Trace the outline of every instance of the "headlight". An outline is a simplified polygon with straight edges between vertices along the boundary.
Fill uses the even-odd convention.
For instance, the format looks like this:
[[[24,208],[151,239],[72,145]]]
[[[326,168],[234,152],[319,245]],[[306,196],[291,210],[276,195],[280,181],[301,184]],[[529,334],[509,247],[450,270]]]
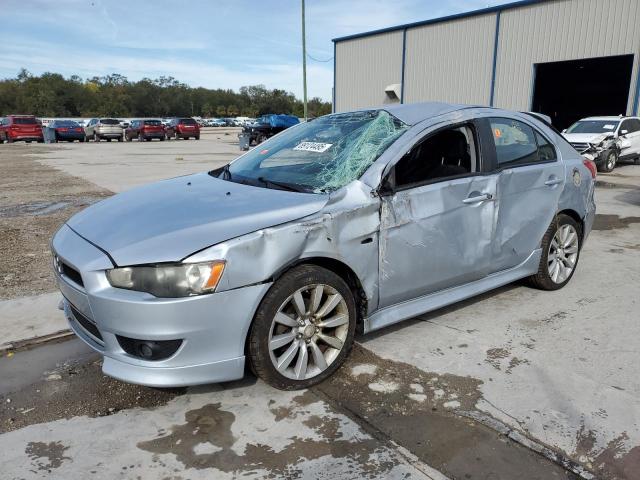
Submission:
[[[184,297],[214,292],[222,275],[225,265],[225,261],[215,261],[211,262],[187,264],[171,264],[116,268],[106,271],[107,279],[113,287],[145,292],[149,293],[157,297],[168,298]]]

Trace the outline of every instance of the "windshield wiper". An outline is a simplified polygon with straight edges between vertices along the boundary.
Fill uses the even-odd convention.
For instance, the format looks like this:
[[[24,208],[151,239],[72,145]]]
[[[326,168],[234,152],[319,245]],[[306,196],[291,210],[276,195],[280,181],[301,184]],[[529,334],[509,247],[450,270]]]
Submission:
[[[258,181],[259,181],[268,187],[271,186],[285,190],[297,192],[307,193],[310,191],[306,188],[298,185],[281,182],[270,180],[263,177],[258,177]]]

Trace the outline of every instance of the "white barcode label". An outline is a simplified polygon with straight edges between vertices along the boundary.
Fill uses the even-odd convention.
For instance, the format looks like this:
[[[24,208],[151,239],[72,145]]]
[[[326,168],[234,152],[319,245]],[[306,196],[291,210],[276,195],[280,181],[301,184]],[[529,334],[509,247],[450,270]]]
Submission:
[[[332,144],[325,143],[307,142],[303,142],[294,147],[294,150],[301,151],[307,151],[321,153],[327,151],[332,145]]]

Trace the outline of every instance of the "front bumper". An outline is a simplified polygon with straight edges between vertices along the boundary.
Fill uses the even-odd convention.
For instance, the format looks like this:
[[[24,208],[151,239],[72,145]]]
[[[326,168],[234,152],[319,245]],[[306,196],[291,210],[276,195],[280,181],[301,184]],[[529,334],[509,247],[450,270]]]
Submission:
[[[243,377],[245,339],[257,306],[271,284],[262,284],[206,295],[175,299],[156,298],[149,294],[114,288],[109,285],[103,270],[114,267],[106,255],[80,237],[65,225],[55,236],[52,243],[53,249],[63,262],[80,273],[82,286],[63,272],[56,272],[57,283],[64,297],[65,314],[74,332],[91,347],[104,355],[103,373],[128,382],[159,387],[182,386],[233,380]],[[149,341],[182,340],[182,344],[174,354],[163,360],[146,360],[125,352],[118,340],[117,336]],[[80,320],[75,317],[71,305],[85,318]],[[89,330],[81,323],[88,320],[94,324]],[[91,330],[99,332],[99,339]]]

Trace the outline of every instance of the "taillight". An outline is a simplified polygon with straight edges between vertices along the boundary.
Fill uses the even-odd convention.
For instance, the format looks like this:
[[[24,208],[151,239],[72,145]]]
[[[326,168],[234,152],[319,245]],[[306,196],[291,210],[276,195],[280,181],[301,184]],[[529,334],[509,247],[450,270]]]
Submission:
[[[83,132],[82,128],[75,128],[74,131],[77,132]]]
[[[58,128],[55,130],[62,132],[67,132],[68,130],[68,128]]]
[[[595,179],[597,174],[597,168],[595,162],[589,159],[583,158],[583,163],[589,170],[593,179]]]

